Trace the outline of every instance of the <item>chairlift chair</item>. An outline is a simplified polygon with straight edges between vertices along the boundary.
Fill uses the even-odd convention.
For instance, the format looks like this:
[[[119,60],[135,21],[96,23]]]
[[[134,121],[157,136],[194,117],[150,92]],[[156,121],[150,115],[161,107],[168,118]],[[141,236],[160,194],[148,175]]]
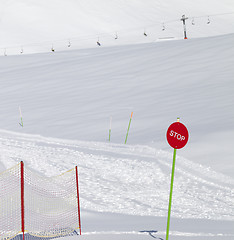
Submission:
[[[115,35],[115,40],[119,39],[118,38],[117,31]]]
[[[97,42],[98,47],[99,46],[101,46],[101,44],[99,40],[99,36]]]
[[[68,47],[71,47],[71,43],[69,39],[68,43]]]
[[[195,22],[193,17],[192,21],[192,25],[195,25]]]

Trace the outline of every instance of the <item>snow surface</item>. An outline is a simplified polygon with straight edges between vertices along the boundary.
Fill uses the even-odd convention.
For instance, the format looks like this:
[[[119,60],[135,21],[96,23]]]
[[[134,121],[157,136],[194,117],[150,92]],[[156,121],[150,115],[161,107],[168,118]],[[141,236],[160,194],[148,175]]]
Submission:
[[[170,239],[195,239],[234,240],[234,197],[233,120],[234,84],[233,79],[234,47],[233,14],[215,15],[234,11],[233,1],[197,1],[193,3],[188,1],[146,1],[108,1],[100,0],[98,5],[91,0],[79,1],[5,1],[1,0],[0,5],[0,26],[1,32],[0,45],[3,51],[7,47],[8,57],[0,56],[0,116],[1,120],[0,139],[0,171],[4,170],[23,160],[27,166],[46,176],[54,176],[78,165],[80,177],[82,234],[79,239],[111,240],[120,239],[165,239],[168,200],[170,185],[170,176],[173,151],[166,141],[165,134],[168,127],[178,116],[188,128],[191,137],[186,147],[177,151]],[[178,24],[178,28],[168,24],[170,32],[161,31],[162,23],[180,17],[185,13],[189,16],[205,16],[200,18],[195,18],[196,25],[187,27],[192,39],[182,40],[183,36],[181,21],[170,24]],[[158,34],[146,38],[143,34],[143,30],[151,31],[154,27],[148,28],[156,22],[159,27]],[[83,39],[82,44],[72,42],[72,47],[66,48],[67,40],[80,35]],[[131,112],[133,116],[127,144],[124,142]],[[110,117],[112,117],[111,142],[107,141]],[[52,39],[57,45],[55,52],[48,52]],[[20,127],[19,105],[22,111],[24,127]],[[159,37],[172,37],[175,41],[159,41]],[[23,44],[29,47],[24,47],[24,54],[15,55]],[[125,36],[115,40],[114,35],[117,30]],[[95,47],[98,36],[105,47]],[[208,14],[213,15],[211,24],[206,24]],[[66,45],[59,39],[66,39]],[[37,44],[28,46],[36,40]],[[100,32],[105,33],[101,39]]]

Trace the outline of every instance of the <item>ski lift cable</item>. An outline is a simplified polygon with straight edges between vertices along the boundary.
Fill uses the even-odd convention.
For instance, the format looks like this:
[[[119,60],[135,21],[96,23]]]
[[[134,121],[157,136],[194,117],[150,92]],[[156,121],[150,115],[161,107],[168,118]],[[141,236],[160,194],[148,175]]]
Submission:
[[[188,19],[203,18],[212,17],[210,16],[214,17],[212,16],[218,16],[229,15],[234,14],[234,12],[227,12],[229,13],[215,14],[210,14],[198,16],[194,16],[188,17]]]
[[[41,42],[37,42],[25,44],[22,45],[29,47],[30,46],[46,45],[52,42],[57,43],[65,41],[65,39],[61,39],[59,40],[50,40]],[[211,14],[207,15],[197,16],[188,17],[188,19],[203,18],[209,16],[219,16],[223,15],[234,14],[234,12],[227,12],[229,13],[215,14]],[[71,38],[69,38],[75,41],[76,40],[90,40],[95,38],[95,36],[93,35],[84,35],[80,36]],[[134,31],[139,30],[139,27],[135,27],[137,28],[130,28],[117,31],[120,33],[123,32]],[[174,22],[180,21],[180,19],[173,19],[171,20],[165,21],[162,23],[166,24]],[[113,32],[103,32],[98,34],[99,36],[112,35]],[[147,28],[156,26],[161,25],[162,22],[158,22],[158,23],[151,24],[146,26]],[[8,46],[4,47],[8,49],[10,48],[14,48],[19,47],[18,45],[16,46],[12,46],[6,47]],[[0,48],[3,49],[5,48]]]
[[[49,40],[40,42],[26,43],[22,45],[25,47],[29,47],[45,45],[51,44],[51,42],[57,43],[61,43],[65,41],[67,41],[67,37],[66,39],[52,40],[53,39]],[[71,42],[72,41],[80,41],[91,40],[96,38],[95,35],[80,35],[82,36],[72,37],[74,38],[69,38]],[[131,28],[120,30],[119,29],[118,33],[122,33],[126,32],[139,30],[139,27],[135,27],[137,28]],[[103,32],[101,33],[97,34],[102,37],[109,36],[113,37],[113,32]],[[17,48],[20,46],[18,45],[12,45],[10,46],[5,46],[4,48],[0,48],[0,49],[4,49],[6,48],[8,49]],[[154,26],[157,25],[161,24],[159,22],[158,24],[154,24]]]
[[[67,37],[66,40],[65,39],[61,39],[52,41],[50,40],[41,42],[37,42],[25,44],[23,44],[24,48],[28,47],[39,46],[44,46],[50,44],[53,42],[56,44],[64,42],[64,41],[67,41]],[[159,26],[161,25],[162,27],[162,22],[157,22],[159,23],[150,24],[146,26],[140,27],[139,25],[139,27],[124,29],[116,31],[117,32],[120,34],[123,33],[127,33],[130,31],[137,31],[141,28],[149,28]],[[82,41],[91,40],[96,38],[95,35],[80,35],[82,36],[72,37],[74,38],[69,38],[70,41]],[[227,15],[234,14],[234,12],[225,12],[227,13],[222,13],[197,16],[188,17],[188,19],[192,19],[193,20],[199,18],[205,18],[209,17]],[[113,31],[111,32],[103,32],[98,34],[98,35],[103,37],[108,36],[112,36],[113,38]],[[163,21],[164,25],[164,26],[170,24],[168,23],[178,22],[181,20],[179,19],[171,19],[173,20]],[[19,45],[14,45],[12,46],[7,46],[0,48],[1,50],[8,49],[19,48]]]

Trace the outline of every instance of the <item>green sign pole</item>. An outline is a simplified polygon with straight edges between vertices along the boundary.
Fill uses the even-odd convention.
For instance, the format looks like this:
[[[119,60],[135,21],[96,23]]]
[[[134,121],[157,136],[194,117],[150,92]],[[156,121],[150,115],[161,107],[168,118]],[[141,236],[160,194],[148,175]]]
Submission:
[[[171,183],[170,192],[169,201],[168,214],[167,225],[166,240],[170,239],[169,238],[169,234],[170,220],[171,211],[172,197],[173,187],[174,177],[175,167],[176,153],[176,149],[174,149],[173,160],[172,170],[171,177]]]

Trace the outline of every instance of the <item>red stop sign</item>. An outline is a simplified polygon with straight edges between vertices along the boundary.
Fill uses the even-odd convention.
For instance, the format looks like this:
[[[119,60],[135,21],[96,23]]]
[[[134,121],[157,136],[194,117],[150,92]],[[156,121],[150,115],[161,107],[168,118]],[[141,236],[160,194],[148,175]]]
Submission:
[[[187,128],[182,123],[178,122],[174,122],[174,123],[170,125],[167,131],[166,137],[167,135],[167,140],[170,146],[175,149],[180,149],[184,147],[187,143],[188,142],[189,134]]]

